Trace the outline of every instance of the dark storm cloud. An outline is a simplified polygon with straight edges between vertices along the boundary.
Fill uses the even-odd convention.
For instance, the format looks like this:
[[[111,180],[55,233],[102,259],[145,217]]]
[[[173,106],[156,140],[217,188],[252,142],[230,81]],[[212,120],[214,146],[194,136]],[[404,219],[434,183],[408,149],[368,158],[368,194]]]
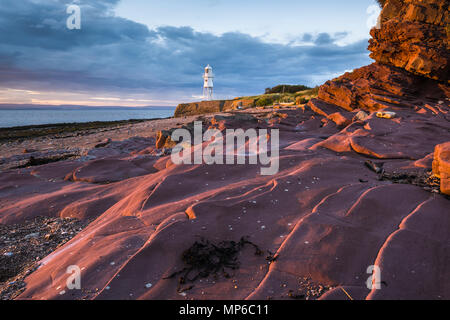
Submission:
[[[309,45],[284,45],[264,42],[260,39],[236,32],[224,34],[220,36],[195,31],[189,27],[177,27],[163,26],[151,31],[142,24],[114,16],[113,10],[119,0],[101,0],[81,1],[82,30],[67,30],[66,25],[66,6],[72,2],[61,0],[2,0],[0,11],[0,86],[27,86],[37,89],[50,87],[62,90],[88,90],[105,89],[112,92],[130,89],[144,89],[151,92],[190,90],[197,92],[201,82],[202,68],[208,63],[214,66],[217,77],[216,82],[223,92],[249,93],[262,91],[265,87],[279,83],[299,83],[310,84],[324,77],[368,63],[367,42],[363,41],[345,46],[337,46],[336,42],[344,37],[346,33],[310,35],[303,35],[303,41],[313,42]]]

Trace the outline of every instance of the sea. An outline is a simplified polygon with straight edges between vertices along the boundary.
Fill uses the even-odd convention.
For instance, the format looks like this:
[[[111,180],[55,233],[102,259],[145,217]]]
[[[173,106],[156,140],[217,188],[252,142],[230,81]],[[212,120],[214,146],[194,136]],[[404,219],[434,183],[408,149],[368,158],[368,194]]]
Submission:
[[[64,123],[80,123],[98,121],[113,121],[137,119],[145,119],[166,118],[174,116],[175,107],[140,107],[136,108],[126,107],[117,107],[111,108],[105,107],[99,108],[93,107],[71,108],[34,107],[32,108],[0,108],[0,128],[36,125]]]

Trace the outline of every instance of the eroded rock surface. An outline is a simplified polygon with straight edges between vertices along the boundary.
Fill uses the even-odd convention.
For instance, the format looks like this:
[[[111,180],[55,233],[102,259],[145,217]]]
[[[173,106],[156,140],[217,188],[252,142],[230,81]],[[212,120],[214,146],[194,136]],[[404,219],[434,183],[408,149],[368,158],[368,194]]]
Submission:
[[[449,81],[450,68],[449,61],[449,12],[448,7],[450,3],[446,0],[391,0],[386,3],[381,15],[381,29],[374,28],[371,32],[372,37],[369,48],[372,52],[371,57],[378,62],[398,67],[419,75],[445,82]]]
[[[320,90],[319,97],[305,106],[276,110],[250,110],[201,118],[204,127],[221,130],[239,128],[278,129],[280,134],[279,172],[271,176],[260,176],[260,165],[177,165],[159,148],[165,146],[170,129],[189,124],[161,124],[159,137],[108,142],[104,147],[87,150],[88,158],[2,172],[0,176],[0,223],[13,224],[38,216],[94,219],[89,225],[69,242],[39,262],[42,266],[25,279],[26,287],[19,299],[290,299],[304,297],[333,299],[450,299],[450,202],[448,197],[424,179],[415,184],[410,177],[429,177],[433,168],[446,186],[450,116],[448,79],[441,76],[446,64],[440,58],[429,64],[434,54],[442,55],[441,37],[431,39],[429,52],[421,38],[417,38],[417,49],[409,37],[401,44],[394,44],[391,54],[375,63],[326,83]],[[229,272],[229,277],[212,277],[195,281],[187,291],[178,292],[178,279],[166,279],[184,267],[182,255],[202,237],[216,244],[225,241],[238,241],[244,237],[270,254],[269,261],[254,254],[254,248],[245,247],[236,254],[240,268]],[[372,45],[376,53],[385,50],[386,31],[393,32],[392,23],[402,24],[394,38],[421,25],[428,25],[438,28],[447,14],[444,1],[398,1],[390,0],[383,11],[383,25]],[[82,271],[82,290],[64,290],[69,265],[78,265]],[[370,266],[381,268],[381,290],[367,288]],[[396,116],[390,119],[376,117],[376,110],[393,111]],[[409,50],[416,50],[422,62],[413,64],[407,57]]]

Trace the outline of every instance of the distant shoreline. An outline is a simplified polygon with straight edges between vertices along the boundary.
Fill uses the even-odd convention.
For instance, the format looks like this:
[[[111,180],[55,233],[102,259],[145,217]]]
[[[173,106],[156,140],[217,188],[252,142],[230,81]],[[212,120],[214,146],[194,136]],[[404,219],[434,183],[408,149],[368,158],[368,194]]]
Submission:
[[[128,121],[160,119],[170,117],[174,115],[175,108],[171,107],[132,108],[103,108],[91,107],[53,108],[49,107],[31,108],[16,108],[8,109],[6,108],[0,109],[0,128],[9,130],[39,128],[72,126],[76,124],[96,123],[96,125],[114,123],[121,123],[121,121]]]
[[[135,119],[112,121],[100,121],[84,122],[62,123],[35,125],[8,127],[0,127],[0,143],[23,139],[39,137],[50,135],[66,133],[74,133],[87,130],[107,128],[124,126],[127,125],[153,121],[170,119],[174,117],[167,117],[165,118],[139,119]]]

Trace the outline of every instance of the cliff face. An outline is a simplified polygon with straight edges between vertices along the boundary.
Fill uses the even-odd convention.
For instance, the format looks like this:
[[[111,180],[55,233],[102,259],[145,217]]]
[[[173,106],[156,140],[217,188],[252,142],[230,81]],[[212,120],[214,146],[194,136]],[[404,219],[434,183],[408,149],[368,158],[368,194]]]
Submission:
[[[197,115],[227,111],[234,110],[241,108],[246,108],[255,106],[256,99],[236,99],[234,100],[224,100],[206,101],[190,103],[181,104],[177,106],[174,116],[177,117]]]
[[[415,114],[425,115],[428,110],[432,110],[432,117],[416,120],[415,123],[420,123],[424,126],[431,123],[435,126],[442,120],[441,125],[448,130],[450,118],[449,55],[449,0],[387,0],[381,14],[379,27],[371,30],[372,38],[369,45],[370,55],[376,62],[368,66],[360,68],[326,83],[320,87],[318,99],[313,100],[307,105],[315,112],[326,116],[330,119],[335,118],[337,114],[349,123],[355,110],[375,111],[388,109],[400,113],[406,111]],[[441,179],[441,193],[450,194],[450,171],[447,165],[450,152],[450,143],[444,143],[436,147],[433,170],[435,175]],[[412,134],[425,143],[419,149],[434,148],[435,144],[417,132],[411,131],[408,137],[411,141]],[[335,145],[327,140],[322,146],[336,150],[347,150],[339,144]],[[369,136],[372,144],[376,145],[376,135],[371,134],[371,127],[363,133]],[[400,116],[396,121],[405,128],[408,121]],[[353,143],[349,149],[358,150],[357,144]],[[384,131],[380,135],[387,135]],[[412,140],[409,144],[412,149]]]
[[[391,0],[386,3],[381,15],[381,29],[372,29],[369,49],[372,53],[371,57],[378,62],[387,64],[404,69],[412,73],[445,82],[449,82],[449,27],[448,0]]]
[[[449,29],[448,0],[388,0],[383,8],[380,19],[380,29],[375,28],[371,30],[372,38],[369,45],[370,55],[376,62],[372,65],[361,68],[326,83],[320,88],[319,99],[328,103],[336,105],[349,111],[356,109],[363,109],[369,111],[379,110],[393,105],[416,106],[419,99],[423,102],[427,99],[446,102],[446,98],[450,96],[449,84]]]

